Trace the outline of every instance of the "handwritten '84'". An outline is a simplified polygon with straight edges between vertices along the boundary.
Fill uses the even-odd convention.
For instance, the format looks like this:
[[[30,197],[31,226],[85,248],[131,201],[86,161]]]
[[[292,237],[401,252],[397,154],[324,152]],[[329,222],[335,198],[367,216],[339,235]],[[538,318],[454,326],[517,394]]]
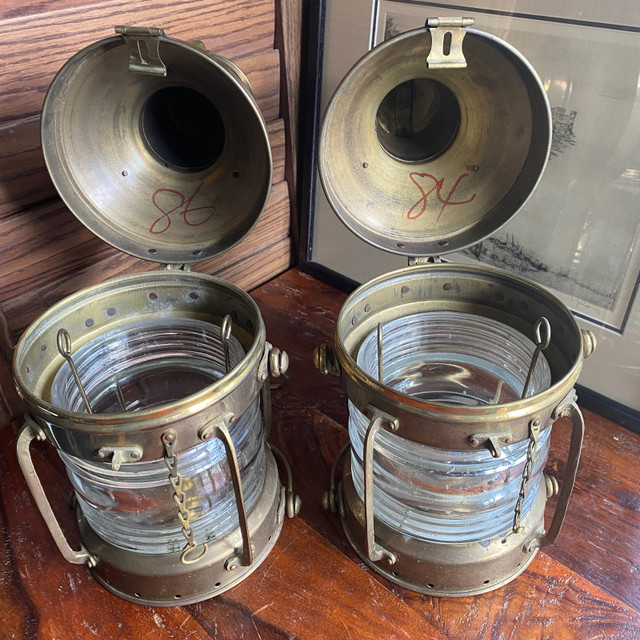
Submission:
[[[446,207],[454,205],[463,205],[472,201],[476,195],[475,191],[467,200],[454,201],[452,199],[461,182],[470,174],[462,173],[456,180],[446,196],[443,198],[442,194],[445,178],[438,179],[433,175],[426,173],[413,172],[409,174],[409,178],[418,189],[421,195],[419,199],[407,212],[407,218],[411,220],[417,219],[426,211],[428,204],[428,199],[435,191],[435,197],[441,205],[435,222],[439,221]]]
[[[154,206],[162,215],[151,224],[149,232],[153,234],[162,234],[169,230],[172,224],[172,215],[176,214],[181,217],[184,223],[189,226],[199,226],[207,222],[215,214],[215,207],[211,205],[192,207],[194,199],[204,184],[202,182],[189,197],[179,191],[171,189],[157,189],[152,196],[152,202]]]

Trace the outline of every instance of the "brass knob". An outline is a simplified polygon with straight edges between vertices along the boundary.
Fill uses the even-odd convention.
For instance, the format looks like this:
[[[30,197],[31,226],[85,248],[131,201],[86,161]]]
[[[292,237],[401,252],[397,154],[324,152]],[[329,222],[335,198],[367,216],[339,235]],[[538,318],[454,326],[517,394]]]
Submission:
[[[322,344],[315,348],[313,356],[314,366],[324,375],[331,374],[336,376],[340,376],[340,369],[336,362],[332,347],[328,344]]]
[[[274,347],[271,350],[269,354],[269,368],[271,376],[276,377],[285,374],[289,366],[289,358],[286,352]]]
[[[597,339],[594,333],[590,330],[586,329],[582,329],[583,351],[583,357],[586,358],[593,353],[597,345]]]
[[[559,490],[559,486],[558,482],[556,478],[548,474],[544,474],[544,479],[546,488],[546,492],[547,498],[553,497],[558,494]]]

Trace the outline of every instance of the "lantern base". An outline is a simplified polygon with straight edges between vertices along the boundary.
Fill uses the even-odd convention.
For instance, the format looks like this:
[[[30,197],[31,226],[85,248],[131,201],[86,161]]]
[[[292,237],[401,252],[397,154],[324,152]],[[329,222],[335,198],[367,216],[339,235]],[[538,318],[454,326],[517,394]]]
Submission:
[[[140,604],[156,606],[170,606],[191,604],[213,597],[229,589],[246,577],[258,567],[274,546],[283,525],[285,505],[285,491],[280,482],[276,463],[273,455],[267,446],[266,455],[266,476],[262,491],[254,507],[248,515],[249,536],[254,550],[253,562],[248,566],[241,566],[242,537],[239,527],[210,542],[206,553],[199,561],[184,565],[180,560],[181,552],[162,554],[148,554],[132,552],[108,543],[92,530],[78,509],[79,526],[84,545],[91,554],[98,558],[96,566],[91,570],[95,579],[110,592],[126,600]]]
[[[466,596],[475,595],[496,589],[511,581],[526,569],[536,554],[537,548],[526,550],[526,542],[536,533],[543,534],[546,497],[543,484],[529,513],[521,520],[522,531],[486,541],[465,544],[432,542],[409,538],[374,517],[375,542],[396,556],[396,561],[392,564],[385,558],[375,562],[369,559],[366,549],[366,534],[364,504],[358,495],[351,476],[350,465],[347,460],[341,485],[338,492],[339,502],[338,506],[344,530],[349,541],[362,560],[375,571],[392,582],[413,591],[436,596]]]

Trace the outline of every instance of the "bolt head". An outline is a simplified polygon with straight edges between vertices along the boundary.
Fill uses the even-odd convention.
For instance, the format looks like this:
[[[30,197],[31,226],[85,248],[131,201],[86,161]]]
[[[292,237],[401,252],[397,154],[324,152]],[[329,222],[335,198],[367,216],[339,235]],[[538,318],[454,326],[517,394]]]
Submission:
[[[237,569],[239,565],[238,558],[234,556],[234,557],[228,559],[225,563],[225,570],[229,571],[233,571]]]

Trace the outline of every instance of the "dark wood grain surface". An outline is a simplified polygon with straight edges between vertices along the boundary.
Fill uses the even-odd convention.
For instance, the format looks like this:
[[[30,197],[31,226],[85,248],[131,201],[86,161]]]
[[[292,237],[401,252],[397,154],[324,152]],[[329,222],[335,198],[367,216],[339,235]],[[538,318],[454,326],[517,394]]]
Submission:
[[[273,391],[274,426],[270,438],[287,455],[292,467],[296,491],[304,501],[298,518],[286,521],[278,542],[263,564],[243,582],[217,598],[189,606],[168,608],[138,606],[119,599],[101,588],[85,568],[67,564],[57,551],[25,485],[15,455],[16,423],[3,428],[0,442],[1,518],[0,638],[51,639],[61,640],[106,638],[269,639],[498,639],[551,640],[640,639],[640,474],[638,468],[640,437],[593,413],[585,412],[586,438],[576,486],[564,527],[556,544],[539,553],[526,571],[512,583],[488,594],[459,598],[436,598],[417,594],[393,585],[363,565],[346,540],[337,517],[321,508],[321,495],[328,486],[330,465],[346,438],[346,399],[336,378],[322,377],[311,364],[314,346],[330,340],[344,294],[294,269],[253,291],[266,323],[268,341],[290,353],[291,363],[287,384]],[[66,507],[70,487],[54,449],[45,443],[33,446],[34,461],[65,531],[75,543],[79,543],[72,512]],[[568,444],[568,425],[555,423],[549,467],[561,478]]]

